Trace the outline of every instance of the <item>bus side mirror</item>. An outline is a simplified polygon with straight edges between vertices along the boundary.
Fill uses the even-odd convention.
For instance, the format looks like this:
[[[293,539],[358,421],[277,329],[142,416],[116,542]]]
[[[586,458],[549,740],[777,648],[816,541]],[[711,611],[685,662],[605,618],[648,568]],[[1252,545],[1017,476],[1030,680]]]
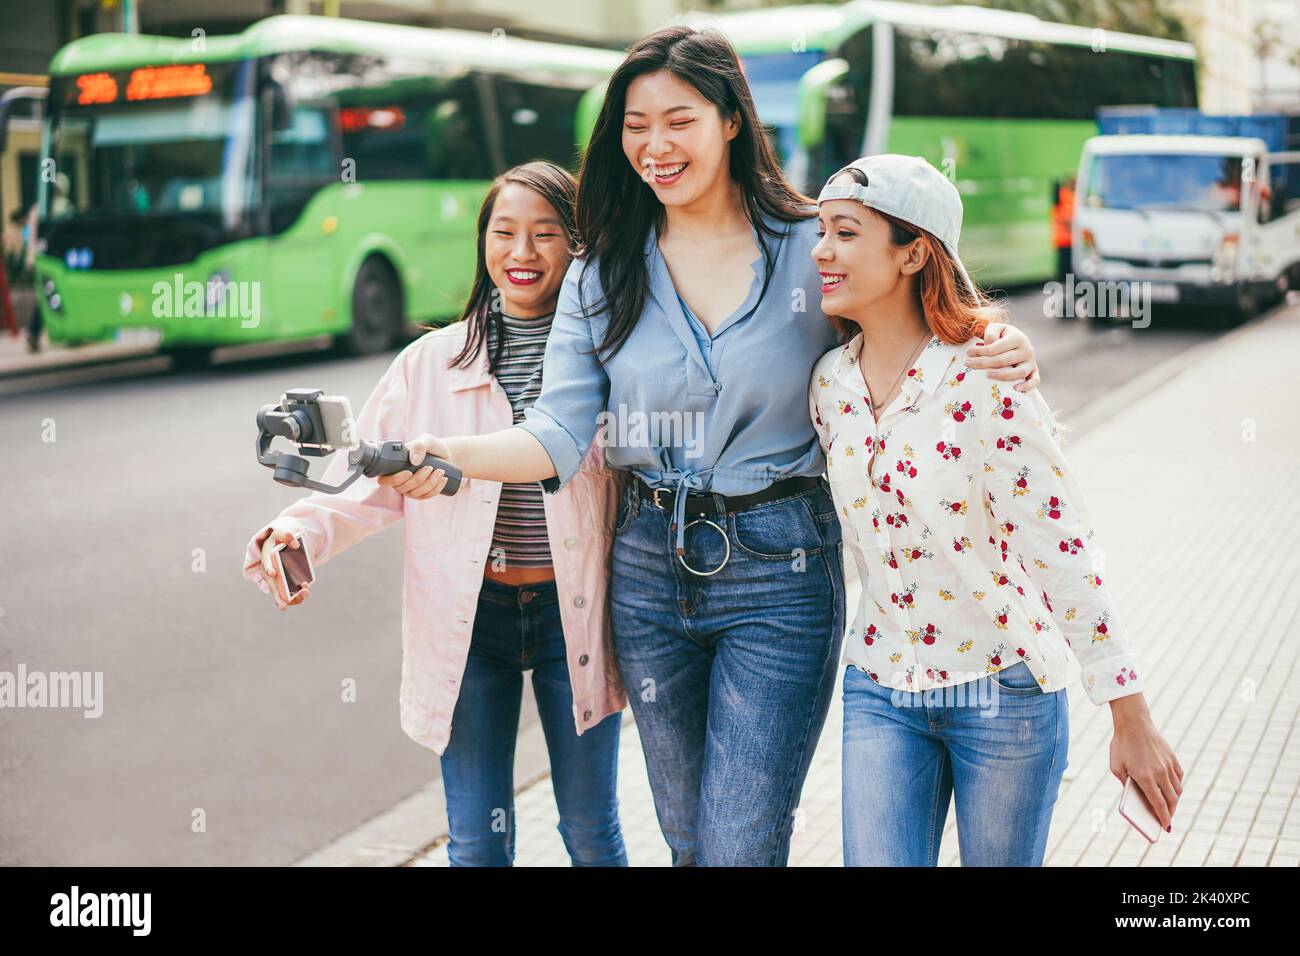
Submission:
[[[799,132],[799,145],[806,151],[810,153],[819,147],[825,139],[827,108],[831,88],[844,80],[850,71],[847,60],[836,58],[823,61],[806,71],[799,81],[797,91],[797,128]]]
[[[17,87],[0,94],[0,155],[6,151],[10,117],[25,114],[35,119],[41,119],[42,105],[47,97],[48,89],[41,87]]]
[[[579,100],[575,116],[575,145],[579,154],[584,156],[592,136],[603,105],[608,85],[608,81],[602,81],[584,92]]]

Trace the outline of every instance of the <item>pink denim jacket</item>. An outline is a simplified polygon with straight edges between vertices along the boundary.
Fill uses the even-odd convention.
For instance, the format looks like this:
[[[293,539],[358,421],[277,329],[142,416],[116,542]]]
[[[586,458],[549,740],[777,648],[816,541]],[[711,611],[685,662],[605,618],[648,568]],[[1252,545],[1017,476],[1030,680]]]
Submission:
[[[317,573],[336,554],[405,517],[400,717],[402,729],[415,741],[441,754],[451,738],[451,721],[467,659],[485,563],[488,559],[502,483],[467,478],[457,494],[416,501],[362,476],[341,494],[312,493],[284,509],[279,517],[302,533]],[[578,735],[627,705],[612,646],[609,593],[613,531],[625,474],[606,466],[605,449],[598,436],[573,479],[559,493],[543,495],[574,701],[573,714]],[[446,364],[464,345],[464,321],[422,335],[398,354],[365,403],[356,423],[356,434],[369,440],[409,439],[425,432],[441,437],[487,433],[513,425],[510,401],[489,371],[485,352],[472,367],[449,369]],[[255,534],[247,545],[243,575],[269,594]],[[335,452],[321,480],[336,485],[347,471],[347,452]]]

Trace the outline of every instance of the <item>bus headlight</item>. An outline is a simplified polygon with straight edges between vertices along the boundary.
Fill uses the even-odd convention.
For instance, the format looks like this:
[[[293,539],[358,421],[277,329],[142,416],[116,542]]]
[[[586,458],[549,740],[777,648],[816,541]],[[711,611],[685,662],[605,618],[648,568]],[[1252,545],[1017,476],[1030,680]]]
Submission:
[[[61,296],[53,279],[46,276],[43,281],[41,287],[47,305],[52,311],[61,313],[63,304]]]
[[[1239,241],[1239,235],[1235,233],[1227,233],[1223,237],[1211,260],[1211,277],[1214,282],[1232,282],[1236,269]]]
[[[209,277],[206,283],[205,302],[208,313],[218,312],[224,303],[231,278],[229,272],[222,270],[218,270]]]

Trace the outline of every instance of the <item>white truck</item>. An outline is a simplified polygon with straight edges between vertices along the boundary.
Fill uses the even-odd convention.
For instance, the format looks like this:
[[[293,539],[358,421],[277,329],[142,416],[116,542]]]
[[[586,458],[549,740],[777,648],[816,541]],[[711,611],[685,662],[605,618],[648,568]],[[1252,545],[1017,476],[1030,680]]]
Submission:
[[[1077,176],[1072,231],[1074,286],[1090,291],[1096,305],[1084,310],[1089,321],[1107,321],[1104,291],[1122,288],[1126,296],[1144,295],[1144,303],[1207,307],[1245,317],[1285,296],[1288,288],[1300,289],[1300,151],[1270,152],[1265,140],[1251,136],[1133,134],[1095,136],[1085,143]]]

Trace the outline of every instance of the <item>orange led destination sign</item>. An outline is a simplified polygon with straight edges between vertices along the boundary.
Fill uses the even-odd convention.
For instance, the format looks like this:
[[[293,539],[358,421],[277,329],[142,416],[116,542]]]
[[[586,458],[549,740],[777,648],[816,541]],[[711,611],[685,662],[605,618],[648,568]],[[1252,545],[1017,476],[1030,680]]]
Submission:
[[[203,63],[182,65],[138,68],[132,71],[126,92],[127,100],[143,100],[202,95],[212,91],[212,81]]]
[[[132,70],[126,84],[125,97],[129,102],[205,95],[212,90],[212,80],[204,64],[182,64],[153,67],[143,67]],[[95,105],[115,102],[118,97],[118,82],[111,74],[103,72],[78,76],[75,83],[78,90],[77,101],[79,105]]]
[[[117,95],[117,82],[109,73],[96,73],[79,76],[76,81],[76,85],[79,91],[77,102],[82,105],[90,105],[114,102]]]

